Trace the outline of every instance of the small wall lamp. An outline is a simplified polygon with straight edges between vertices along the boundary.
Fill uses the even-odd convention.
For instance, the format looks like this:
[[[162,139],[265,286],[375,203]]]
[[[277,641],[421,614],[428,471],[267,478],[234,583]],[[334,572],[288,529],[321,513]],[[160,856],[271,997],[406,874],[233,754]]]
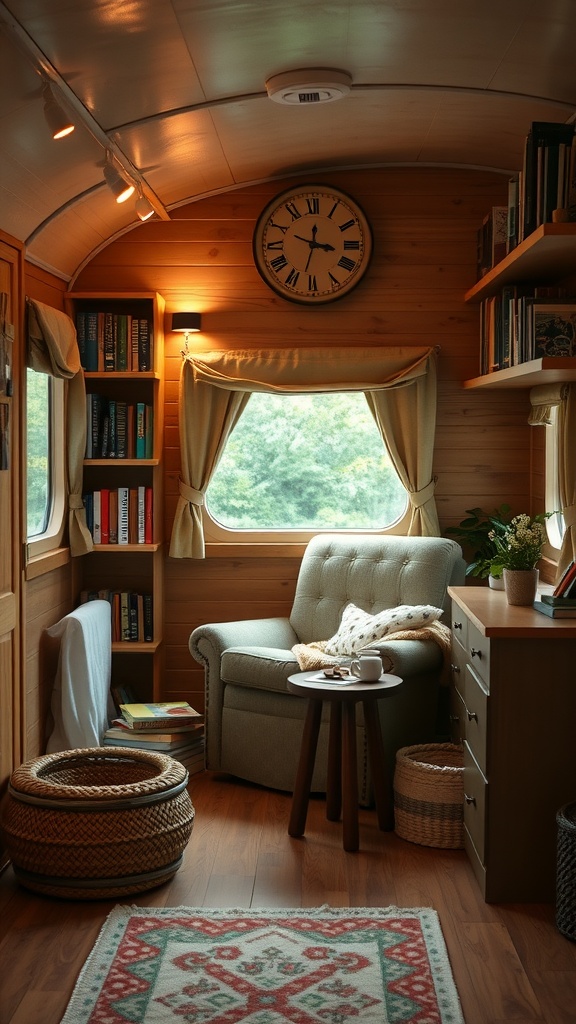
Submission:
[[[196,312],[186,312],[177,312],[172,314],[172,323],[171,328],[172,332],[184,333],[184,349],[181,354],[184,355],[188,352],[188,334],[201,331],[201,314]]]

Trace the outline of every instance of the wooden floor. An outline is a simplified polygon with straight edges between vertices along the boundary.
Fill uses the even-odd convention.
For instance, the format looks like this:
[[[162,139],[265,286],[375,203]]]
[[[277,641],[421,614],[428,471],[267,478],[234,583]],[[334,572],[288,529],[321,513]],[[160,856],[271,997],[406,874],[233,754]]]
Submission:
[[[438,912],[467,1024],[571,1024],[576,1021],[576,944],[561,936],[554,923],[554,907],[547,905],[488,905],[483,902],[463,851],[437,851],[402,841],[393,833],[378,832],[373,811],[361,809],[360,852],[343,853],[340,826],[326,821],[324,800],[314,797],[310,806],[305,838],[292,840],[287,833],[291,797],[208,773],[193,777],[190,788],[197,816],[184,864],[170,884],[123,902],[147,906],[268,907],[357,906],[434,907]],[[114,902],[70,903],[33,895],[18,886],[9,867],[0,878],[0,1024],[59,1024],[79,972]]]

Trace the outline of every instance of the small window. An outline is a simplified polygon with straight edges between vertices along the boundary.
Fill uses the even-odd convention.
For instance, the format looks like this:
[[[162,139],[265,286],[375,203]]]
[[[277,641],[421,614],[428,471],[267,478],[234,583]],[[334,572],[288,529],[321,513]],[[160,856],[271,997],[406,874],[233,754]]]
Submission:
[[[259,533],[290,534],[289,540],[297,539],[295,535],[344,530],[381,531],[399,523],[407,512],[407,494],[392,464],[362,392],[291,395],[253,393],[230,438],[206,493],[206,511],[218,529],[219,540],[225,531],[248,534]],[[214,528],[208,528],[207,539],[214,535]]]
[[[65,495],[64,464],[65,460],[64,399],[63,381],[27,368],[26,415],[26,495],[27,537],[30,555],[39,554],[58,546],[62,538],[64,525]]]
[[[555,512],[546,521],[549,544],[558,552],[561,547],[565,528],[563,515],[560,510],[561,506],[559,478],[558,449],[558,407],[551,407],[551,422],[544,427],[546,432],[545,457],[545,492],[546,509]]]

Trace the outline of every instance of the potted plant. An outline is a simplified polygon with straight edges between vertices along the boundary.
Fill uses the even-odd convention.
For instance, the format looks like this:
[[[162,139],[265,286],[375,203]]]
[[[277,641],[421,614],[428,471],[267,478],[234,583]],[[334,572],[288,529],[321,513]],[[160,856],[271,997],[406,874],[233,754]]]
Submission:
[[[503,532],[492,531],[490,537],[496,549],[490,568],[491,573],[499,572],[503,574],[506,593],[509,604],[532,604],[536,593],[538,578],[537,566],[542,554],[542,550],[547,538],[546,521],[552,513],[540,513],[532,517],[524,512],[514,517],[505,527]]]
[[[446,533],[460,543],[466,556],[470,553],[471,559],[467,564],[466,575],[482,579],[491,578],[499,581],[502,577],[502,568],[496,563],[499,550],[495,539],[503,538],[506,528],[512,519],[510,505],[503,503],[491,512],[485,511],[479,507],[467,510],[467,518],[461,521],[458,526],[446,528]]]

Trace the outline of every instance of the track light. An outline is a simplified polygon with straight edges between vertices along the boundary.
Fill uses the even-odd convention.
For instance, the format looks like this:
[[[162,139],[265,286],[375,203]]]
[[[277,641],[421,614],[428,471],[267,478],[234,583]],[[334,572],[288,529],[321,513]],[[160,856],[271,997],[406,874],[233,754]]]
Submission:
[[[75,126],[69,117],[58,103],[55,98],[49,83],[45,83],[43,88],[44,104],[44,114],[46,121],[54,139],[59,139],[65,137],[74,131]]]
[[[140,192],[139,197],[136,201],[135,206],[135,210],[141,221],[146,221],[155,213],[154,209],[147,198]]]
[[[104,178],[108,186],[116,198],[117,203],[123,203],[134,193],[135,187],[132,183],[127,181],[116,169],[110,161],[108,156],[104,169]]]

